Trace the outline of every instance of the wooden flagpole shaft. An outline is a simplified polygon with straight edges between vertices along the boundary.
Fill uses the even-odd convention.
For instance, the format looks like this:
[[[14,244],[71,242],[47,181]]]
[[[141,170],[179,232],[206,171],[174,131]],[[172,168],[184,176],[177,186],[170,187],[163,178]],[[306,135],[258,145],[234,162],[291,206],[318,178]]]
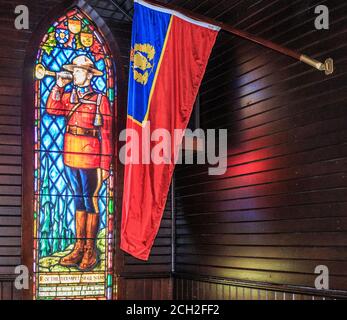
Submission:
[[[169,4],[162,3],[156,0],[145,0],[147,3],[179,12],[193,19],[197,20],[213,25],[220,27],[223,30],[237,36],[258,44],[262,46],[273,50],[282,54],[293,58],[297,60],[307,64],[319,70],[320,71],[324,71],[326,75],[331,75],[334,71],[334,64],[333,59],[329,58],[324,63],[305,55],[260,37],[251,34],[245,31],[237,29],[229,25],[204,16],[182,8]]]

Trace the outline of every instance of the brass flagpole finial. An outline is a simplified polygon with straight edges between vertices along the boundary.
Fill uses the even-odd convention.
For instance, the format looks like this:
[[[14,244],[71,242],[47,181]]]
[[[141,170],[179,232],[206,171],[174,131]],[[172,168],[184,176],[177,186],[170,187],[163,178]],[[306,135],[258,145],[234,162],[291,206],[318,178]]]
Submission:
[[[332,74],[334,71],[334,63],[333,59],[330,58],[326,59],[324,63],[321,62],[308,56],[303,54],[303,55],[300,56],[300,61],[301,61],[321,71],[325,71],[325,74],[328,75]]]

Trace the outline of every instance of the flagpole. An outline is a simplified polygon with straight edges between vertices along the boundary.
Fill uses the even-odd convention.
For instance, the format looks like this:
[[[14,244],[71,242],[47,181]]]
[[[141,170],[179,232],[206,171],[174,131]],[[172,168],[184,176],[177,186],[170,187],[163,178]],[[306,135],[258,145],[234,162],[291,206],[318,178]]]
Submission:
[[[324,71],[326,75],[331,75],[334,71],[334,63],[333,59],[329,58],[324,61],[326,62],[321,62],[304,54],[298,52],[265,39],[249,33],[245,31],[232,27],[232,26],[207,17],[183,8],[175,6],[170,4],[162,3],[156,0],[145,0],[145,2],[158,6],[179,12],[191,18],[214,25],[219,27],[223,30],[237,36],[258,44],[264,47],[268,48],[302,62],[315,68],[320,71]]]

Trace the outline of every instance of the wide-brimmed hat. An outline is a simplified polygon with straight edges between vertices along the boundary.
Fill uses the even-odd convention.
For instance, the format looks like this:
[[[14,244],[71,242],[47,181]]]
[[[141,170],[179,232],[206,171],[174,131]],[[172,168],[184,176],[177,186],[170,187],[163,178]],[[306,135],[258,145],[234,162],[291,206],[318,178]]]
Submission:
[[[64,65],[63,68],[71,72],[76,68],[80,68],[85,69],[92,73],[95,76],[102,76],[103,74],[100,70],[96,69],[93,62],[87,57],[83,55],[75,58],[72,62],[72,64]]]

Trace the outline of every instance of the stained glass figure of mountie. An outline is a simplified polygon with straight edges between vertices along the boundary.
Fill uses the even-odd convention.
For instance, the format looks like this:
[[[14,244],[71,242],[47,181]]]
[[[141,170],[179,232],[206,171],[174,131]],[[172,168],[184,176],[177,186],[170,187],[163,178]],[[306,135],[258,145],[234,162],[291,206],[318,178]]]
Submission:
[[[65,173],[70,187],[73,192],[75,202],[76,242],[72,251],[67,255],[61,258],[60,265],[68,267],[75,266],[82,271],[88,271],[93,269],[99,261],[95,243],[99,225],[99,216],[100,212],[97,201],[98,194],[101,188],[102,182],[108,178],[111,160],[111,134],[112,120],[108,98],[94,91],[90,84],[92,76],[101,76],[102,72],[96,69],[92,61],[84,55],[79,55],[71,63],[62,67],[71,72],[72,77],[67,77],[65,73],[57,73],[57,81],[49,96],[46,109],[48,114],[66,117],[66,131],[64,135],[64,157]],[[71,92],[64,92],[66,85],[73,81],[74,86]]]
[[[112,163],[112,127],[115,98],[113,64],[100,34],[88,18],[75,8],[50,27],[41,44],[36,63],[35,153],[34,246],[34,286],[35,298],[41,299],[54,298],[112,298],[112,259],[114,208],[113,172]]]

